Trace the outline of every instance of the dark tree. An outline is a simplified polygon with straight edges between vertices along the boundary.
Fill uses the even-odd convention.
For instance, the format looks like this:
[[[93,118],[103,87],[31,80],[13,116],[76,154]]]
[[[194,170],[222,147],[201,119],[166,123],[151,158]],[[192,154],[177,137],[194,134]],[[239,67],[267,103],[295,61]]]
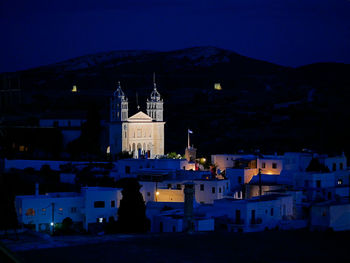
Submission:
[[[95,105],[91,105],[87,114],[87,121],[82,125],[81,132],[81,136],[77,139],[69,143],[66,150],[70,153],[73,159],[81,159],[83,154],[96,157],[101,156],[101,150],[100,137],[102,129],[101,124],[101,120],[99,112]]]
[[[144,200],[142,195],[139,191],[141,187],[137,180],[133,178],[126,178],[119,180],[117,186],[123,188],[122,193],[123,196],[120,202],[120,206],[118,210],[118,227],[120,232],[134,233],[138,233],[145,232],[149,229],[149,221],[146,216],[146,208]]]
[[[68,234],[73,232],[72,228],[73,224],[73,220],[69,217],[67,217],[63,219],[62,224],[62,232],[66,234]]]
[[[17,217],[14,205],[14,193],[13,189],[7,179],[5,175],[0,174],[0,209],[1,213],[0,220],[0,229],[2,230],[15,229],[19,226],[18,225]]]

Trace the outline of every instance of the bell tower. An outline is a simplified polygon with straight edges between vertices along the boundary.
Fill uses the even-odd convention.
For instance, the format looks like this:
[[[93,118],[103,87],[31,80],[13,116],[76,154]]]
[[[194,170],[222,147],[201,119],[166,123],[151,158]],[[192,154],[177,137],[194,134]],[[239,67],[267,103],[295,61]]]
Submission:
[[[154,87],[153,90],[150,96],[150,99],[147,99],[147,115],[151,117],[154,120],[158,122],[162,122],[163,120],[163,100],[160,95],[160,94],[157,90],[155,79],[155,77],[153,82]]]
[[[119,122],[126,121],[128,118],[128,100],[121,88],[120,82],[118,82],[118,86],[116,91],[113,94],[110,104],[110,121],[113,122]]]

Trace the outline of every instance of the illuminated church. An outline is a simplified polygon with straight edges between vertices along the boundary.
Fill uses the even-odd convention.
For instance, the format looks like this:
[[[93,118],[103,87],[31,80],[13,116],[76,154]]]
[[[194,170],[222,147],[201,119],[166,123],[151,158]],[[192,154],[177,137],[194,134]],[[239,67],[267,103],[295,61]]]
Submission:
[[[163,120],[163,100],[157,90],[156,84],[154,81],[154,87],[149,99],[147,99],[147,114],[141,111],[139,111],[131,117],[128,116],[128,99],[122,90],[120,83],[118,83],[118,86],[111,99],[110,108],[109,141],[109,150],[111,155],[117,154],[121,152],[129,152],[135,159],[143,156],[147,158],[155,158],[158,156],[164,155],[164,127],[165,123]]]

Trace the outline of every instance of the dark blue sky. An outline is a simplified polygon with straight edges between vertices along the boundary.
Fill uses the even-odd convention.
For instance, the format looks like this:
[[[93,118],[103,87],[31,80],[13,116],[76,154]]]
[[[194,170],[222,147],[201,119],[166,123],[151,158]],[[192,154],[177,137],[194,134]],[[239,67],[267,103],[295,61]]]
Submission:
[[[2,35],[0,43],[0,72],[18,70],[56,62],[82,55],[104,51],[132,49],[171,50],[187,47],[209,45],[230,49],[244,55],[284,65],[297,66],[310,63],[330,61],[350,63],[350,0],[192,0],[135,0],[129,1],[107,0],[0,0],[0,31]]]

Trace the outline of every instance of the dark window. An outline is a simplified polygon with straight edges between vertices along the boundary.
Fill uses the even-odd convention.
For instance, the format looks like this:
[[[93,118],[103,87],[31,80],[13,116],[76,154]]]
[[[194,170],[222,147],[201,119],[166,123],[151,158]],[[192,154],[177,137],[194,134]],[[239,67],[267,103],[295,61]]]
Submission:
[[[147,192],[147,196],[150,196],[150,192]]]
[[[241,211],[240,210],[236,210],[235,212],[235,216],[236,224],[241,224]]]
[[[75,207],[71,207],[71,213],[76,213],[77,212],[77,208]]]
[[[264,161],[262,164],[262,168],[266,168],[266,163]]]
[[[59,122],[58,121],[54,121],[53,124],[54,127],[59,127]]]
[[[126,174],[130,174],[130,166],[125,166],[125,172]]]
[[[331,200],[332,198],[332,192],[328,192],[328,200]]]
[[[221,187],[219,187],[219,193],[223,192],[222,191]]]
[[[321,187],[321,180],[317,180],[316,183],[316,187],[319,188]]]
[[[204,191],[204,184],[201,184],[200,187],[200,191]]]
[[[275,215],[274,214],[274,210],[275,209],[271,208],[270,213],[271,216]]]
[[[180,190],[182,189],[181,184],[177,184],[177,189]]]
[[[94,208],[104,208],[105,206],[105,202],[103,201],[95,201],[94,204]]]
[[[273,169],[277,169],[277,163],[272,163],[272,167]]]
[[[111,207],[115,207],[115,200],[112,200],[111,203]]]
[[[212,187],[212,193],[215,193],[215,187]]]
[[[172,228],[173,232],[176,232],[176,226],[173,226]]]
[[[169,183],[167,186],[168,189],[171,189],[172,187],[171,183],[170,185]]]
[[[255,212],[255,210],[251,210],[251,223],[254,224],[256,223]]]
[[[343,170],[343,163],[340,163],[339,165],[339,169],[342,170]]]
[[[240,175],[238,178],[238,183],[241,184],[242,182],[242,177]]]
[[[335,171],[336,171],[336,163],[333,163],[333,167],[332,170]]]
[[[305,180],[304,182],[304,186],[307,187],[309,186],[309,180]]]

